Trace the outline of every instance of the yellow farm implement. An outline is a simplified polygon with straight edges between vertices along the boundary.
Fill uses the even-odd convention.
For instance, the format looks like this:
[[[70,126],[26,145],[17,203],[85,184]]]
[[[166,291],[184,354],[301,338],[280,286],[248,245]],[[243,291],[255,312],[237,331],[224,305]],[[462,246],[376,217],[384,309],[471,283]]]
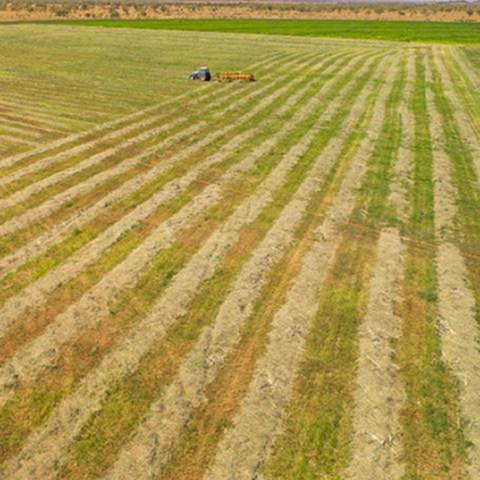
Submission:
[[[212,77],[216,80],[221,81],[219,82],[228,81],[234,81],[238,80],[249,81],[255,81],[255,76],[252,74],[236,72],[218,72]]]

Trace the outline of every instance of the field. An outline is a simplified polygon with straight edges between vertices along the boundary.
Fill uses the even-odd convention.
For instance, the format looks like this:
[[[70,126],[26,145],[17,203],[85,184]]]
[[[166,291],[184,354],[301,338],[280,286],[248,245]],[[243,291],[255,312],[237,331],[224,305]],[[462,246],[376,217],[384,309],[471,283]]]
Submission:
[[[0,463],[0,478],[7,480],[56,479],[181,479],[478,480],[480,469],[480,49],[467,46],[153,29],[123,29],[41,24],[14,24],[0,27]],[[239,69],[257,74],[257,83],[199,83],[186,80],[191,70],[206,63],[214,71]]]
[[[364,39],[415,42],[429,42],[455,44],[480,44],[480,27],[479,23],[397,21],[356,20],[266,20],[254,19],[246,20],[216,19],[200,20],[196,19],[140,20],[108,20],[62,20],[57,22],[63,24],[120,28],[162,29],[169,30],[204,31],[235,33],[248,33],[268,35],[285,35],[315,37],[327,37],[353,39]]]

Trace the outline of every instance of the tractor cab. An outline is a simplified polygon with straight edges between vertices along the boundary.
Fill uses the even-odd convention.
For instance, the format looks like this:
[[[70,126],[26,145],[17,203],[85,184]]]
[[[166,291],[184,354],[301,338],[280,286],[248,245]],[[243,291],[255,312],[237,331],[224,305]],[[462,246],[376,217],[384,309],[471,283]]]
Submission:
[[[189,78],[193,80],[208,81],[212,80],[211,79],[211,75],[208,67],[200,67],[200,68],[192,73]]]

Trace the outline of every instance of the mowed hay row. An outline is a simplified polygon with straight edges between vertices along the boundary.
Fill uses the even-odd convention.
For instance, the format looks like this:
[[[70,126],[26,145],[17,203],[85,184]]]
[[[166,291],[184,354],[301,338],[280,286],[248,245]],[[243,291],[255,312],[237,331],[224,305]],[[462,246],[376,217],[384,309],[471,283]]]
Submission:
[[[9,49],[30,27],[39,40],[38,51],[62,53],[58,40],[72,46],[72,57],[93,65],[53,64],[53,69],[65,69],[57,103],[48,87],[48,71],[34,73],[34,82],[45,91],[35,99],[21,68],[29,53],[20,54],[16,71],[0,73],[0,82],[24,81],[16,98],[5,99],[4,114],[14,126],[10,107],[24,98],[22,124],[44,118],[52,129],[75,116],[90,99],[99,99],[74,128],[65,122],[66,133],[1,156],[0,169],[0,476],[7,479],[54,478],[164,479],[339,478],[405,478],[474,479],[479,466],[478,317],[480,293],[478,199],[478,117],[475,67],[462,48],[277,38],[195,33],[196,45],[188,52],[190,34],[179,32],[117,31],[24,25],[4,34]],[[197,84],[184,79],[195,66],[215,61],[229,69],[251,70],[259,76],[257,83]],[[101,42],[131,44],[125,55],[105,55],[101,69],[89,47]],[[79,80],[98,85],[98,93],[78,92],[68,112],[69,86]],[[145,91],[163,75],[160,91],[148,99]],[[148,75],[143,62],[148,56],[159,60]],[[160,60],[158,45],[178,52]],[[131,83],[132,99],[119,106]],[[110,114],[94,117],[92,111],[110,108]],[[84,43],[73,49],[84,29]]]

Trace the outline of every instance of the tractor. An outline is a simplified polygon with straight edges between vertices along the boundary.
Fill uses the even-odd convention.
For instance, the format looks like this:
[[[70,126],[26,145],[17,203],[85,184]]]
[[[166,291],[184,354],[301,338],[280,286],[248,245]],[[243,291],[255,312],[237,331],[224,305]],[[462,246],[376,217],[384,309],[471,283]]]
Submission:
[[[211,80],[211,74],[208,67],[200,67],[200,68],[192,73],[191,74],[189,78],[192,80],[209,81]]]
[[[191,80],[209,81],[213,79],[220,82],[245,81],[251,82],[256,80],[254,74],[228,71],[226,72],[218,72],[212,76],[210,72],[208,67],[201,67],[189,75]]]

